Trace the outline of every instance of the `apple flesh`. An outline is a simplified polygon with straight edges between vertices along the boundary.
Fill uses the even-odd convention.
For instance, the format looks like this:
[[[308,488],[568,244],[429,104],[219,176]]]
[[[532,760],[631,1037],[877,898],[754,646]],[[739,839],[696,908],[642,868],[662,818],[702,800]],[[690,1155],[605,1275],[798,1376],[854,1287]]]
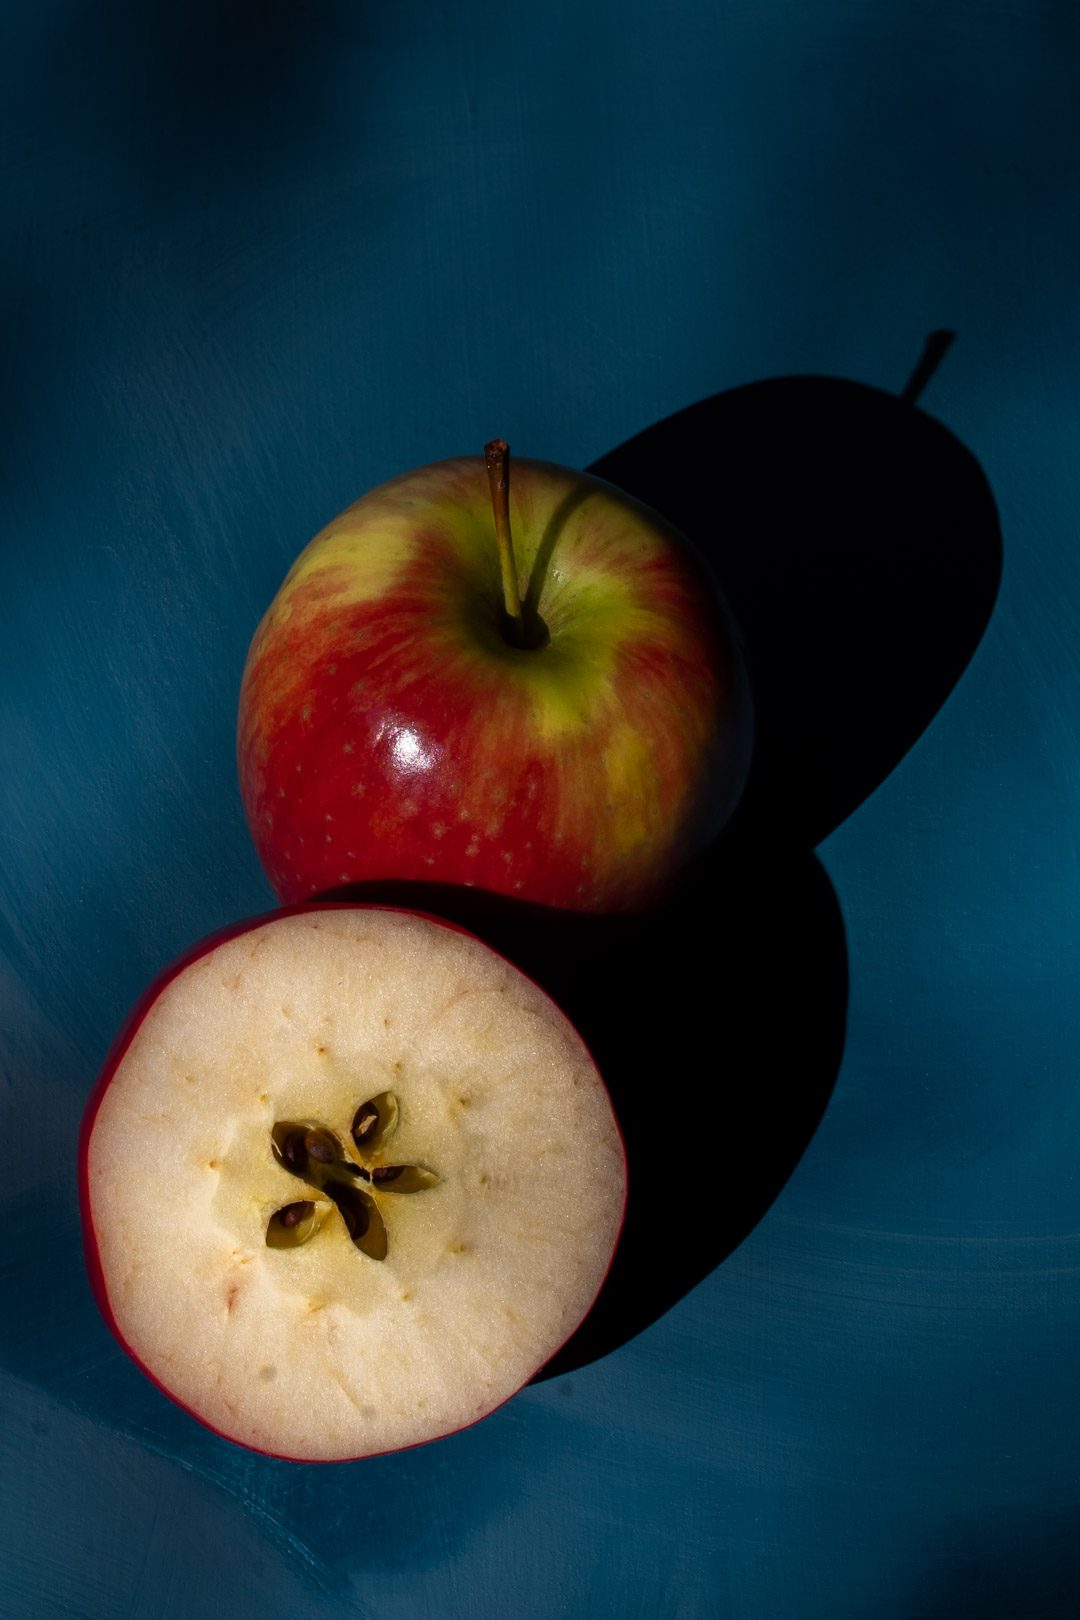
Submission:
[[[529,644],[517,645],[507,626],[485,464],[479,456],[440,462],[393,480],[358,501],[315,538],[296,562],[254,636],[241,685],[238,745],[241,791],[255,842],[276,892],[294,902],[355,882],[389,878],[451,881],[576,911],[626,911],[651,904],[690,855],[711,842],[738,802],[749,759],[750,717],[742,662],[723,601],[687,542],[657,515],[597,478],[542,462],[515,460],[508,505]]]
[[[216,1432],[259,1451],[302,1461],[355,1458],[430,1440],[476,1421],[508,1398],[565,1342],[587,1312],[611,1263],[626,1200],[625,1156],[606,1090],[580,1037],[548,997],[505,960],[467,933],[434,919],[380,907],[317,905],[276,914],[204,943],[151,987],[113,1051],[85,1116],[80,1156],[83,1221],[89,1272],[105,1316],[122,1344],[159,1387]]]

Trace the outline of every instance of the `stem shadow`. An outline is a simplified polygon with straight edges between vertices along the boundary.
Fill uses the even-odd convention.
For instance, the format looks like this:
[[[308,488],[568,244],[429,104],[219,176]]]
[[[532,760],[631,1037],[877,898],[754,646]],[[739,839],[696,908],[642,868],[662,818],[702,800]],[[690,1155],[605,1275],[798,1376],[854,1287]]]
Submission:
[[[549,519],[533,560],[523,604],[523,610],[526,621],[535,620],[539,617],[539,605],[550,564],[557,542],[570,516],[588,497],[590,492],[587,487],[580,487],[573,490],[562,500]]]

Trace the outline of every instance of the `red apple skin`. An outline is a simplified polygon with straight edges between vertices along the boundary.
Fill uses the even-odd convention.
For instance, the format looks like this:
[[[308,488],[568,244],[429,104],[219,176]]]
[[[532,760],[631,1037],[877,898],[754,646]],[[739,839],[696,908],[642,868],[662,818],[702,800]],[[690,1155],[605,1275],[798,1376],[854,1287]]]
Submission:
[[[78,1143],[77,1181],[85,1264],[92,1293],[102,1317],[118,1343],[154,1387],[212,1433],[244,1449],[280,1460],[309,1465],[361,1460],[360,1458],[318,1459],[298,1458],[242,1443],[215,1426],[181,1400],[146,1365],[125,1340],[111,1308],[92,1217],[88,1168],[89,1147],[96,1117],[114,1075],[143,1021],[163,991],[183,970],[228,941],[279,918],[323,911],[392,911],[404,916],[416,917],[473,939],[478,937],[451,921],[417,909],[383,905],[358,906],[342,902],[318,901],[287,906],[233,923],[201,939],[163,970],[140,995],[111,1046],[102,1069],[90,1093],[81,1123]],[[625,1221],[627,1201],[626,1186],[627,1154],[618,1119],[611,1107],[624,1164],[624,1197],[617,1233],[608,1262],[591,1302],[561,1344],[507,1398],[464,1427],[471,1427],[501,1408],[568,1344],[593,1307],[609,1275]],[[456,1429],[392,1450],[410,1450],[461,1431]],[[611,1101],[599,1070],[586,1047],[600,1086]],[[380,1456],[388,1452],[368,1452],[363,1457]],[[548,1001],[552,999],[540,986],[536,986]]]
[[[483,460],[477,457],[437,463],[382,485],[336,519],[302,552],[254,637],[242,681],[237,748],[242,797],[259,855],[280,898],[293,903],[350,883],[390,878],[450,881],[575,911],[628,911],[651,905],[690,856],[712,841],[738,801],[748,766],[750,725],[746,681],[726,609],[689,544],[656,515],[597,478],[538,462],[513,462],[511,508],[520,581],[544,580],[537,603],[551,640],[531,651],[510,645],[503,632],[497,554]]]

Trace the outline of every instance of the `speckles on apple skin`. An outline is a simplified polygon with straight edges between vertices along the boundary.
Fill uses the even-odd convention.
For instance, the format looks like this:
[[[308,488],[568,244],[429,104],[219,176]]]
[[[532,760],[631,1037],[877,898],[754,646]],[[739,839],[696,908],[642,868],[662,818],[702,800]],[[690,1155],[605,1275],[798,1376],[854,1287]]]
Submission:
[[[684,831],[701,810],[693,784],[710,773],[727,675],[711,644],[714,628],[693,567],[665,557],[653,531],[631,546],[621,577],[594,581],[587,622],[562,627],[547,651],[523,660],[476,634],[477,543],[453,526],[432,524],[373,574],[347,550],[339,527],[314,544],[282,593],[292,612],[268,615],[249,656],[241,704],[240,766],[245,803],[260,852],[282,898],[293,902],[352,881],[433,877],[581,909],[618,910],[648,902],[682,858]],[[602,574],[624,531],[609,521],[610,534],[572,537]],[[349,512],[350,548],[380,504],[376,500]],[[407,732],[423,744],[407,756],[391,742]],[[259,820],[269,797],[277,807],[272,827]],[[325,816],[340,821],[328,843]],[[568,581],[573,573],[569,552],[561,560]],[[632,603],[634,573],[643,586]],[[524,465],[521,480],[541,476]],[[269,701],[285,687],[287,701]]]

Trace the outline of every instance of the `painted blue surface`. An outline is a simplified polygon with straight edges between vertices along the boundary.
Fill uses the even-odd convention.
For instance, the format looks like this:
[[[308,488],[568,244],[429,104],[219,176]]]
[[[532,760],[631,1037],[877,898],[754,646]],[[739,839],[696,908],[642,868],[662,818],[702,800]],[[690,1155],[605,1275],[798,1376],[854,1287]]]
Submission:
[[[0,62],[0,981],[3,1138],[0,1346],[0,1614],[13,1620],[371,1615],[876,1620],[1067,1617],[1080,1609],[1076,1476],[1080,1442],[1080,989],[1078,983],[1080,332],[1077,321],[1080,11],[1061,0],[707,0],[373,7],[362,0],[198,0],[168,7],[126,0],[2,0]],[[742,1248],[658,1324],[601,1362],[528,1391],[477,1429],[404,1457],[317,1471],[255,1459],[205,1434],[144,1384],[101,1327],[80,1270],[72,1166],[77,1117],[113,1030],[148,976],[196,936],[271,899],[243,827],[231,760],[236,689],[250,631],[300,544],[347,501],[389,474],[503,434],[519,449],[582,466],[657,418],[716,390],[776,373],[825,372],[899,388],[928,329],[960,334],[925,402],[978,456],[1001,508],[1006,570],[995,616],[972,665],[927,734],[821,853],[846,918],[851,997],[846,1054],[826,1116],[793,1178]]]

